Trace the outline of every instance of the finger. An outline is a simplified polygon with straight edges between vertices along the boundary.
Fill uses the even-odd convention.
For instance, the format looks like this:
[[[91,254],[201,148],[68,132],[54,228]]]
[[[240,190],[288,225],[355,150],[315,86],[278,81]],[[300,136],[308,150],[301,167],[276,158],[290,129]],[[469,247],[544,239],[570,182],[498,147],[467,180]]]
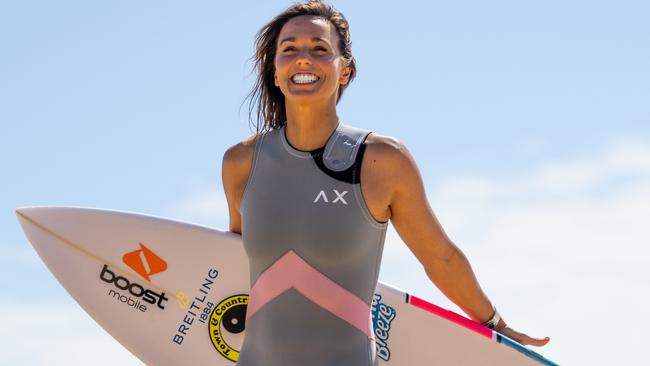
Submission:
[[[545,345],[550,341],[550,337],[539,338],[535,338],[527,336],[526,335],[527,340],[527,344],[540,347]]]
[[[505,335],[523,345],[531,345],[540,347],[546,345],[550,341],[550,337],[540,338],[534,338],[527,335],[523,333],[518,332],[511,328],[507,327],[500,332]]]

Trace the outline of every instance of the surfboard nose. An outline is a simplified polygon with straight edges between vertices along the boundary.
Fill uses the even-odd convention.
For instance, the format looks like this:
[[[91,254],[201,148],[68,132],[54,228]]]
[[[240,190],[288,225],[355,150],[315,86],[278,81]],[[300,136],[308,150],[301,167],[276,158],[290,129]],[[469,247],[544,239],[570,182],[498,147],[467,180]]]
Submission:
[[[26,206],[15,208],[15,214],[24,231],[27,229],[26,224],[29,223],[36,225],[41,224],[55,220],[70,211],[71,207],[55,206]]]
[[[38,221],[38,218],[41,217],[58,213],[66,212],[74,208],[73,207],[57,206],[26,206],[22,207],[15,207],[15,214],[19,217],[28,217]]]
[[[51,211],[57,207],[35,206],[26,206],[24,207],[19,207],[15,208],[15,213],[19,220],[21,221],[28,218],[39,222],[38,218],[48,214]]]
[[[19,207],[15,208],[15,211],[16,215],[24,215],[22,216],[28,215],[32,212],[39,209],[41,207],[35,206],[27,206],[23,207]]]
[[[19,207],[15,208],[15,213],[20,222],[21,221],[28,217],[32,217],[38,214],[38,213],[42,207],[34,206],[27,206],[23,207]]]

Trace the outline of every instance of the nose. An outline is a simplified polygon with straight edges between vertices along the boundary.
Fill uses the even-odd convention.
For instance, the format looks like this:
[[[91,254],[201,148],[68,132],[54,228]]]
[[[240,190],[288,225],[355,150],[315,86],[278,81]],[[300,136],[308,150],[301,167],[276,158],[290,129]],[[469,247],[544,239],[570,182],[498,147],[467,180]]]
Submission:
[[[301,50],[297,57],[296,62],[296,64],[301,65],[311,65],[312,62],[310,57],[309,56],[309,51],[307,50]]]

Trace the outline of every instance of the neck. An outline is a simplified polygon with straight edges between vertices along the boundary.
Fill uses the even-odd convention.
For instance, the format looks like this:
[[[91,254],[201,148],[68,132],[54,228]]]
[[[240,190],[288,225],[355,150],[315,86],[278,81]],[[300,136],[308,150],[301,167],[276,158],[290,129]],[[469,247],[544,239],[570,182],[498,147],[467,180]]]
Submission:
[[[325,145],[328,139],[336,128],[339,120],[334,107],[324,108],[312,104],[310,105],[297,105],[291,106],[287,105],[286,109],[287,117],[286,136],[288,141],[294,148],[304,151],[312,151]]]

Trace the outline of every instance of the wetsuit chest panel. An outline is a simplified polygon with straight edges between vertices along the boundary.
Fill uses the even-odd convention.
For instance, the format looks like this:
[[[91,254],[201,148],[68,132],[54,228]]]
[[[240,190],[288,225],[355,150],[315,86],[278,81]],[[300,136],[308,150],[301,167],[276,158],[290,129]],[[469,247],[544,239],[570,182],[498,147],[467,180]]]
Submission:
[[[310,359],[309,365],[371,365],[375,357],[369,320],[364,330],[363,312],[369,317],[369,308],[377,280],[387,223],[379,223],[372,218],[363,199],[358,178],[361,144],[369,132],[339,124],[325,147],[311,152],[300,151],[292,148],[286,139],[283,129],[272,130],[259,137],[257,142],[253,166],[241,204],[242,226],[242,237],[249,260],[252,292],[250,302],[252,316],[247,319],[247,331],[239,364],[246,366],[258,365],[252,361],[258,352],[278,356],[278,365],[284,361],[288,345],[316,354],[323,352],[332,355],[318,360]],[[342,353],[357,361],[350,363],[333,363]],[[338,339],[325,339],[332,332],[339,334]],[[350,306],[330,300],[333,298],[347,301]],[[328,292],[331,296],[319,296],[318,289]],[[278,327],[282,327],[282,337],[277,336]],[[312,279],[299,282],[296,277]],[[359,357],[367,361],[359,363]],[[276,365],[267,361],[264,365]]]

